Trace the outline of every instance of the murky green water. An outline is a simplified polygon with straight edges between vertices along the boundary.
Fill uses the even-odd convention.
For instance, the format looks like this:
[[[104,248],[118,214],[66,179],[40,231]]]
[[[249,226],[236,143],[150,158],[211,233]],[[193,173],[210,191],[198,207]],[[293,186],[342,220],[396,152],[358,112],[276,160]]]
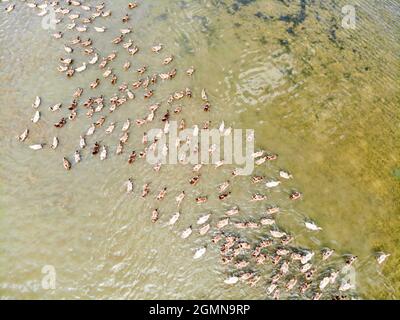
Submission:
[[[357,294],[363,298],[400,298],[399,250],[400,240],[399,183],[399,39],[399,2],[390,0],[380,1],[178,1],[139,1],[140,5],[132,14],[133,38],[139,47],[149,48],[155,43],[165,43],[165,54],[174,54],[176,69],[183,70],[194,64],[196,72],[190,83],[184,74],[157,89],[157,95],[166,97],[171,91],[190,85],[195,93],[206,87],[215,109],[208,114],[187,108],[182,115],[189,126],[210,119],[215,126],[222,120],[233,127],[256,129],[256,146],[279,153],[278,167],[257,168],[255,172],[273,176],[279,167],[290,169],[295,179],[270,196],[284,208],[277,221],[293,234],[297,245],[318,249],[325,246],[336,248],[338,261],[342,254],[351,253],[360,257],[355,264]],[[13,1],[18,5],[12,14],[0,14],[0,178],[0,297],[5,298],[165,298],[258,299],[266,297],[264,281],[254,287],[225,285],[226,269],[219,263],[218,250],[210,248],[202,260],[192,261],[193,249],[209,242],[197,234],[185,241],[176,236],[202,214],[210,210],[218,212],[220,205],[216,199],[202,207],[184,201],[180,223],[172,228],[164,225],[177,209],[172,196],[187,188],[190,168],[167,166],[157,173],[142,162],[128,167],[124,158],[110,157],[104,163],[89,157],[67,175],[61,168],[59,158],[74,151],[79,137],[91,123],[83,115],[60,134],[60,145],[58,150],[35,153],[16,141],[15,136],[24,130],[33,114],[32,103],[36,95],[41,95],[45,108],[60,101],[67,105],[76,87],[86,86],[97,77],[98,69],[90,69],[66,81],[56,69],[59,56],[65,56],[60,40],[51,39],[51,31],[41,29],[41,19],[19,1]],[[148,220],[155,201],[142,201],[138,195],[128,198],[122,185],[129,176],[138,181],[151,181],[153,193],[168,185],[169,194],[160,206],[160,224],[156,227]],[[108,4],[114,15],[101,23],[109,29],[103,34],[88,32],[99,50],[108,54],[115,49],[109,42],[120,30],[116,23],[126,11],[126,1],[118,0]],[[199,189],[189,189],[189,196],[215,193],[215,188],[230,171],[208,167],[202,174],[208,178],[199,184]],[[29,138],[31,142],[49,141],[58,131],[51,126],[61,115],[45,112]],[[127,118],[143,116],[143,101],[136,99],[130,108],[123,107],[109,118],[121,124]],[[342,6],[349,3],[356,5],[357,25],[355,31],[341,28]],[[165,70],[155,55],[142,54],[132,59],[132,71],[146,63],[153,68],[150,73]],[[43,290],[41,268],[46,265],[53,265],[57,272],[57,289]],[[232,190],[235,197],[224,206],[249,198],[254,190],[239,180]],[[294,186],[304,193],[304,200],[294,205],[284,195]],[[323,230],[317,234],[307,231],[302,224],[305,218],[312,218]],[[381,250],[392,254],[385,265],[378,267],[373,254]],[[112,68],[121,70],[127,55],[121,51]],[[119,81],[132,81],[134,71],[119,74]],[[111,146],[116,135],[95,137]],[[134,135],[129,148],[140,146],[141,135]],[[109,98],[116,90],[108,84],[101,88]],[[256,218],[258,212],[245,212]]]

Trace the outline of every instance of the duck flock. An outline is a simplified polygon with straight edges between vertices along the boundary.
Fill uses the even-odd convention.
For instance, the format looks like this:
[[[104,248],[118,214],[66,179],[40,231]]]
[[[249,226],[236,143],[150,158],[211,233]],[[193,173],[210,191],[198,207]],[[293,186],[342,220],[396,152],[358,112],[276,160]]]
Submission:
[[[58,72],[67,79],[90,68],[98,70],[99,76],[82,88],[73,88],[69,106],[58,103],[44,108],[40,94],[32,100],[33,114],[30,125],[17,137],[19,141],[33,150],[57,149],[61,139],[56,135],[51,142],[30,142],[30,132],[40,120],[43,112],[63,114],[54,125],[60,133],[68,128],[68,124],[81,116],[88,122],[87,129],[77,140],[77,147],[68,155],[60,155],[60,170],[73,170],[82,160],[97,158],[102,161],[112,156],[118,156],[132,165],[144,158],[147,152],[157,141],[148,141],[144,128],[164,126],[163,134],[168,135],[168,124],[173,119],[180,123],[180,129],[186,128],[185,120],[177,118],[186,113],[180,101],[198,99],[198,106],[189,112],[214,112],[205,88],[196,94],[188,87],[182,88],[163,98],[157,96],[157,87],[172,80],[181,72],[189,84],[196,70],[192,65],[185,70],[178,70],[173,66],[175,60],[172,54],[164,54],[168,46],[156,43],[140,49],[133,39],[135,15],[142,3],[127,2],[121,13],[108,10],[105,2],[87,5],[87,1],[3,1],[1,10],[6,14],[11,14],[17,5],[28,6],[36,16],[42,17],[54,9],[57,29],[52,35],[66,52],[59,60]],[[160,213],[158,207],[147,213],[155,229],[162,219],[174,229],[182,214],[180,210],[182,201],[202,205],[214,197],[221,203],[220,210],[202,215],[179,232],[180,238],[185,239],[196,233],[205,239],[204,246],[195,249],[193,259],[201,259],[213,245],[220,251],[220,262],[227,267],[224,285],[231,286],[243,283],[252,286],[265,286],[267,298],[321,299],[347,299],[356,297],[354,285],[344,275],[343,271],[356,261],[357,257],[353,255],[338,257],[334,249],[324,248],[319,252],[294,246],[293,236],[279,228],[275,220],[281,209],[275,205],[269,205],[265,190],[279,187],[293,177],[287,170],[276,169],[276,180],[267,180],[264,175],[255,175],[237,180],[235,170],[217,185],[216,195],[190,196],[186,189],[175,195],[168,195],[168,185],[160,190],[152,190],[150,182],[136,181],[135,177],[127,177],[127,181],[122,181],[127,194],[137,193],[146,201],[158,204],[167,196],[176,201],[176,213]],[[107,35],[109,30],[102,26],[102,19],[107,19],[113,15],[118,17],[120,25],[118,35],[110,31],[111,52],[100,52],[93,40],[84,35],[90,30]],[[143,116],[134,120],[124,119],[120,129],[117,123],[107,119],[111,113],[117,113],[122,106],[128,107],[134,100],[141,105]],[[246,204],[240,203],[226,209],[226,198],[235,199],[235,194],[231,190],[235,182],[240,183],[242,188],[246,188],[245,184],[259,187],[259,191],[251,196]],[[144,65],[131,70],[137,55],[156,55],[159,59],[159,67],[165,69],[162,73],[148,74],[149,66]],[[275,153],[259,150],[252,155],[259,171],[268,163],[277,162],[279,158]],[[192,189],[203,183],[202,171],[203,165],[199,164],[193,167],[187,186]],[[115,131],[120,131],[114,146],[102,145],[93,138],[99,133],[110,135]],[[246,212],[259,203],[265,203],[261,220],[248,219],[241,208],[246,207]],[[142,150],[129,150],[128,140],[133,135],[142,139]],[[115,88],[115,94],[107,99],[101,91],[104,82],[110,82]],[[316,233],[322,229],[308,219],[303,226],[311,233]],[[128,56],[120,71],[112,67],[114,61],[121,56]],[[124,72],[132,72],[131,83],[121,83],[118,76]],[[302,194],[296,190],[286,195],[294,203],[302,199]],[[377,253],[377,262],[381,265],[390,254]],[[263,236],[251,241],[248,234],[257,230]],[[223,123],[217,128],[226,135],[231,134],[231,128],[226,129]],[[195,126],[206,130],[210,128],[211,120]],[[160,163],[152,168],[157,172],[162,169]],[[224,167],[223,160],[215,166]],[[77,56],[84,61],[76,64]],[[86,92],[89,98],[82,99]],[[120,51],[126,51],[127,55],[122,55]]]

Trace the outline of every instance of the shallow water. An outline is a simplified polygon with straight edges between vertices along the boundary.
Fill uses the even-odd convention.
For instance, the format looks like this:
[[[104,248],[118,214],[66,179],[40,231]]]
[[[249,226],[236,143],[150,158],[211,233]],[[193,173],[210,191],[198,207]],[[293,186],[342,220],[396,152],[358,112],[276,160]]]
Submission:
[[[341,8],[348,1],[158,1],[144,2],[133,13],[134,39],[141,48],[161,42],[167,46],[162,54],[173,53],[178,71],[196,65],[196,71],[190,85],[195,93],[206,87],[217,111],[207,114],[185,109],[184,116],[189,126],[210,118],[215,126],[222,120],[236,128],[252,128],[256,130],[256,146],[279,153],[278,165],[255,170],[273,178],[279,167],[291,170],[295,179],[270,196],[285,209],[277,219],[296,238],[296,244],[316,249],[326,246],[336,248],[338,261],[341,254],[352,253],[360,257],[355,264],[357,294],[363,298],[400,298],[400,275],[398,269],[400,236],[399,187],[399,119],[399,4],[395,1],[353,1],[357,9],[357,29],[348,31],[341,27]],[[41,18],[32,14],[32,10],[16,1],[17,6],[12,14],[0,16],[0,135],[2,148],[0,152],[0,293],[2,298],[161,298],[262,299],[266,297],[265,286],[225,286],[226,270],[219,264],[218,251],[211,247],[201,261],[192,261],[193,250],[210,241],[197,235],[184,242],[176,235],[204,212],[217,210],[219,204],[212,200],[202,207],[184,201],[181,211],[182,218],[174,229],[164,225],[177,209],[172,197],[187,187],[190,168],[167,166],[157,174],[141,162],[129,167],[123,159],[111,157],[103,163],[89,157],[67,175],[60,167],[60,157],[75,151],[79,135],[87,129],[89,123],[85,117],[79,118],[61,134],[59,150],[34,153],[16,141],[15,136],[23,131],[33,114],[32,101],[37,94],[41,96],[45,107],[61,102],[67,105],[76,87],[86,85],[96,78],[97,70],[91,69],[66,81],[56,70],[58,57],[65,56],[61,43],[50,37],[51,31],[41,28]],[[124,194],[123,182],[130,177],[138,181],[150,181],[153,193],[168,184],[168,195],[160,207],[160,223],[156,229],[148,219],[154,203]],[[104,35],[89,32],[97,48],[110,54],[114,49],[109,40],[118,29],[113,21],[125,13],[126,1],[119,0],[108,3],[114,14],[110,20],[101,20],[108,29]],[[49,141],[57,131],[51,126],[61,115],[44,112],[42,118],[30,135],[30,141]],[[208,176],[190,196],[210,193],[230,170],[207,167],[202,175]],[[136,99],[130,108],[123,107],[111,117],[120,124],[127,118],[143,117],[142,102]],[[41,268],[46,265],[54,266],[57,273],[57,289],[43,291]],[[156,89],[158,95],[165,96],[175,89],[187,87],[187,77],[178,74],[177,79]],[[153,67],[159,57],[143,54],[132,60],[134,70],[145,63]],[[242,188],[240,183],[232,187],[236,202],[249,198],[254,191]],[[294,205],[284,195],[294,186],[304,193],[303,201]],[[392,253],[384,267],[377,266],[373,255],[380,250]],[[323,230],[317,234],[306,231],[302,221],[312,218]],[[118,137],[116,133],[111,137],[95,137],[108,145]],[[130,148],[136,148],[141,139],[140,135],[131,137]],[[133,81],[131,71],[120,77],[120,81]],[[114,62],[113,69],[121,68],[126,56]],[[110,96],[115,90],[108,84],[102,88]],[[259,212],[245,212],[257,218]],[[152,72],[169,69],[161,66]]]

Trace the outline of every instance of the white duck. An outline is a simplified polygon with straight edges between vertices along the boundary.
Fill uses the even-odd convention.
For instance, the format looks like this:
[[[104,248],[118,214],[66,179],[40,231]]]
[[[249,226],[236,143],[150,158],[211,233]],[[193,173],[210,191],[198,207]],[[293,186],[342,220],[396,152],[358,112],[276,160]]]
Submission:
[[[206,251],[206,247],[202,247],[202,248],[197,249],[193,257],[193,259],[198,259],[202,257],[205,253]]]
[[[180,216],[180,213],[178,212],[176,212],[170,219],[168,223],[168,225],[174,225],[178,220]]]
[[[202,224],[203,224],[208,221],[211,215],[212,214],[209,214],[202,216],[197,220],[197,224],[201,225]]]

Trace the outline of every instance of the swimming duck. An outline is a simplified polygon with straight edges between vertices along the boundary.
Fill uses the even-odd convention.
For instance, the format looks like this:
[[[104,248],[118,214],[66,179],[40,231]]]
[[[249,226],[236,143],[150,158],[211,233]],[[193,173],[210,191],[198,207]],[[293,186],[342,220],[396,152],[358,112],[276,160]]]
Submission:
[[[347,291],[354,288],[354,286],[349,282],[351,281],[346,281],[348,282],[343,282],[339,288],[339,291]]]
[[[198,197],[195,199],[196,203],[201,204],[207,202],[208,198],[207,196],[202,196]]]
[[[25,129],[22,134],[17,137],[18,141],[23,142],[26,140],[29,134],[29,129]]]
[[[233,285],[237,283],[239,280],[239,278],[235,276],[231,276],[233,277],[230,277],[225,280],[224,281],[225,284]]]
[[[10,4],[9,6],[5,8],[5,12],[8,13],[12,12],[14,10],[15,6],[15,4]]]
[[[62,128],[66,123],[67,122],[65,118],[64,117],[60,119],[59,122],[58,122],[53,125],[57,128]]]
[[[134,2],[132,3],[128,3],[128,7],[129,9],[133,9],[138,7],[138,4]]]
[[[327,248],[325,249],[323,249],[322,254],[322,260],[324,261],[328,259],[332,256],[335,251],[335,250]]]
[[[63,164],[64,168],[68,171],[71,169],[71,165],[69,161],[64,156],[63,160]]]
[[[285,236],[286,234],[287,233],[277,231],[275,230],[270,230],[270,233],[272,237],[277,238],[281,238]]]
[[[201,92],[201,97],[203,101],[208,102],[208,96],[204,88],[203,88]]]
[[[93,89],[94,89],[100,84],[100,80],[98,79],[95,80],[95,81],[90,84],[90,88]]]
[[[159,218],[159,214],[158,209],[154,209],[156,210],[153,210],[151,217],[151,219],[152,223],[153,223],[157,222]]]
[[[187,69],[186,73],[188,74],[186,75],[192,76],[195,71],[195,69],[192,65],[189,69]]]
[[[321,281],[319,285],[320,290],[324,290],[326,287],[330,282],[330,277],[324,277]]]
[[[136,46],[133,47],[128,49],[128,53],[133,56],[134,55],[139,51],[139,48]]]
[[[36,109],[40,106],[41,102],[41,98],[38,96],[36,96],[34,103],[33,102],[32,107]]]
[[[36,151],[39,150],[43,149],[44,145],[45,144],[33,144],[35,145],[30,145],[29,148]]]
[[[225,214],[228,216],[232,216],[238,214],[239,212],[239,208],[236,206],[232,208],[228,210],[227,210]]]
[[[93,58],[88,61],[88,63],[92,65],[97,63],[99,56],[98,58],[98,54],[95,54]]]
[[[127,14],[122,18],[122,22],[125,23],[127,23],[130,19],[129,15]]]
[[[81,67],[76,68],[75,71],[79,73],[85,71],[87,67],[86,63],[84,62],[83,62]]]
[[[31,120],[33,123],[37,123],[40,119],[41,113],[40,115],[40,111],[36,111],[34,115]]]
[[[190,226],[182,232],[181,237],[183,239],[185,239],[189,237],[192,233],[192,226]]]
[[[205,215],[204,215],[200,217],[197,221],[197,224],[201,225],[202,224],[206,223],[209,219],[211,215],[210,213]]]
[[[183,191],[175,198],[177,203],[178,203],[178,207],[179,207],[185,196],[185,192]]]
[[[168,55],[165,59],[164,57],[163,64],[166,65],[170,64],[173,60],[173,56],[171,54],[169,57]]]
[[[391,254],[386,254],[382,252],[383,253],[381,253],[377,256],[377,260],[378,264],[382,264],[390,255]]]
[[[125,132],[129,130],[130,126],[131,123],[129,119],[127,119],[123,125],[122,130],[122,132]]]
[[[95,142],[95,143],[92,150],[92,155],[97,155],[100,151],[100,146],[98,142]]]
[[[281,178],[288,179],[292,179],[293,177],[289,172],[282,170],[280,170],[279,174]]]
[[[301,198],[301,193],[296,191],[295,191],[291,193],[289,197],[291,200],[297,200]]]
[[[218,229],[222,229],[223,228],[229,224],[229,218],[224,218],[226,219],[222,219],[218,221],[217,226]]]
[[[136,155],[136,151],[132,151],[132,152],[129,157],[128,162],[128,164],[131,164],[135,162],[137,154]]]
[[[220,193],[224,192],[228,187],[229,189],[230,183],[230,181],[229,180],[224,182],[218,186],[218,192]]]
[[[51,106],[50,105],[49,110],[53,112],[59,110],[61,108],[62,104],[60,103],[57,104],[53,106]]]
[[[193,257],[193,259],[198,259],[202,257],[205,253],[206,251],[206,247],[202,247],[202,248],[197,249]]]
[[[106,159],[107,157],[107,148],[104,146],[102,146],[102,150],[100,154],[100,160],[102,161]]]
[[[106,28],[104,27],[94,27],[95,31],[99,33],[102,33],[106,31]]]
[[[132,30],[130,28],[126,28],[124,29],[120,29],[121,34],[125,35],[131,33]]]
[[[156,198],[158,200],[163,200],[167,192],[167,188],[165,186],[159,193]]]
[[[143,186],[142,190],[142,194],[141,197],[144,198],[148,195],[150,191],[149,184],[147,183]]]
[[[87,131],[86,136],[92,136],[94,133],[96,129],[96,125],[94,123],[92,124],[91,125]]]
[[[260,194],[256,194],[252,196],[252,200],[250,201],[262,201],[266,199],[268,197],[265,195]]]
[[[71,68],[66,71],[66,76],[68,77],[72,77],[74,75],[75,71],[75,70]]]
[[[314,222],[306,222],[304,223],[306,227],[306,228],[312,231],[318,231],[322,230],[322,228],[317,226]]]
[[[201,235],[205,235],[210,229],[211,225],[210,227],[210,224],[207,224],[203,226],[199,229],[199,234]]]
[[[163,46],[162,44],[157,44],[159,45],[156,45],[151,48],[152,52],[157,53],[158,53],[162,50]]]
[[[126,132],[120,137],[120,141],[123,145],[124,144],[128,141],[129,137],[129,133],[127,132]]]
[[[349,255],[346,259],[346,264],[350,266],[351,265],[358,259],[358,257],[354,255]]]
[[[274,181],[273,180],[271,181],[266,182],[266,187],[269,188],[273,188],[279,186],[281,183],[282,182],[278,180]]]

